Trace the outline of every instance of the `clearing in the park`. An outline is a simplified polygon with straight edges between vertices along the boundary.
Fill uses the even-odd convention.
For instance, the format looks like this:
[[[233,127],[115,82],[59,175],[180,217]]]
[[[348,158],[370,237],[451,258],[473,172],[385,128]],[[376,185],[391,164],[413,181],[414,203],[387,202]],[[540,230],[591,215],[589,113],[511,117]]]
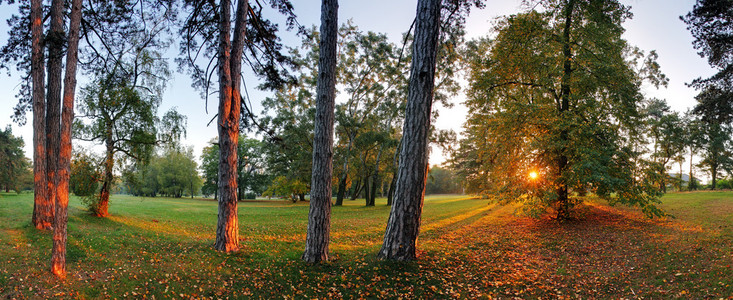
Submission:
[[[143,198],[116,195],[111,198],[110,218],[93,217],[74,196],[69,206],[68,275],[64,282],[48,274],[51,239],[49,233],[36,230],[28,220],[33,204],[33,194],[0,193],[0,299],[45,298],[244,298],[248,296],[267,298],[476,298],[724,298],[733,296],[733,192],[728,192],[667,193],[663,198],[662,208],[676,218],[648,219],[636,209],[609,206],[603,201],[587,198],[577,211],[576,218],[563,224],[547,219],[536,219],[515,215],[516,206],[491,204],[486,200],[449,195],[426,197],[417,260],[404,264],[376,259],[390,210],[383,199],[378,199],[375,207],[364,207],[362,201],[345,201],[344,207],[334,207],[331,250],[333,261],[322,265],[309,265],[300,259],[304,245],[308,214],[308,204],[278,200],[241,202],[239,209],[241,251],[228,254],[212,250],[217,214],[217,202],[195,199]]]

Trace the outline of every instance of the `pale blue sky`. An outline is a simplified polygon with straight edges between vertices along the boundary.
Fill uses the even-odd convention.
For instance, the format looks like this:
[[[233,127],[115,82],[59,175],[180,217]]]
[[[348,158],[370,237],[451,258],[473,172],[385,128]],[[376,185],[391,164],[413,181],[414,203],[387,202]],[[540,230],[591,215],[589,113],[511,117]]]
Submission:
[[[635,45],[646,51],[657,50],[662,70],[670,79],[669,87],[660,89],[645,88],[645,96],[666,99],[673,109],[683,111],[694,105],[696,92],[684,84],[700,76],[706,77],[714,72],[691,46],[692,38],[679,16],[686,14],[694,4],[694,0],[622,0],[622,4],[631,5],[634,18],[625,23],[626,32],[625,37],[631,45]],[[339,22],[351,19],[364,31],[385,32],[395,44],[400,42],[401,34],[408,29],[415,14],[416,0],[396,0],[342,1],[339,10]],[[174,105],[180,112],[188,117],[188,134],[184,144],[192,145],[197,156],[208,141],[216,136],[217,132],[214,124],[206,126],[216,111],[216,99],[210,99],[208,108],[209,114],[205,114],[205,104],[199,93],[190,87],[190,81],[186,75],[176,73],[170,83],[159,112],[161,114]],[[522,11],[521,0],[490,1],[485,9],[473,11],[467,22],[468,39],[488,35],[496,17]],[[8,77],[3,73],[0,77],[0,124],[2,128],[12,123],[10,116],[17,101],[15,97],[19,80],[17,76]],[[460,103],[464,98],[460,95],[452,101],[458,105],[449,110],[436,105],[442,113],[435,126],[445,129],[453,129],[460,132],[467,111]],[[307,26],[320,23],[320,0],[293,0],[299,22]],[[12,124],[14,134],[22,136],[26,143],[26,156],[31,157],[32,129],[30,123],[22,127]],[[268,94],[253,91],[256,82],[248,75],[244,75],[256,108],[259,101]],[[2,5],[0,9],[0,18],[4,20],[17,10],[13,7]],[[3,21],[0,25],[0,43],[5,44],[7,37],[7,25]],[[295,47],[299,44],[299,39],[287,33],[284,38],[285,43]],[[435,164],[444,161],[438,149],[431,154],[430,164]],[[172,60],[177,51],[169,51],[171,68],[176,69]]]

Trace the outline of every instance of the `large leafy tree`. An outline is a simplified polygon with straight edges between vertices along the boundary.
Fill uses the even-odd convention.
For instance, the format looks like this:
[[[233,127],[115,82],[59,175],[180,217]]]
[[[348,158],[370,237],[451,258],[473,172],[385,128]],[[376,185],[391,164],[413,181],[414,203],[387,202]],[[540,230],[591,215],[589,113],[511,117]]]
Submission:
[[[155,146],[162,142],[169,142],[184,131],[185,119],[173,109],[165,114],[160,125],[157,113],[170,72],[166,60],[161,53],[169,44],[162,39],[172,21],[171,5],[165,1],[150,0],[139,2],[130,1],[114,2],[91,2],[87,8],[89,17],[86,24],[85,38],[87,45],[82,53],[83,67],[92,78],[91,82],[82,88],[79,110],[81,119],[75,125],[75,138],[102,144],[105,149],[102,184],[97,203],[90,206],[94,214],[101,217],[107,216],[110,192],[114,181],[114,170],[116,162],[123,158],[132,160],[139,164],[146,164]],[[158,134],[158,127],[164,128],[163,133]]]
[[[666,101],[658,99],[650,99],[642,111],[646,114],[645,122],[649,130],[652,146],[652,151],[651,156],[654,163],[654,167],[657,171],[660,179],[659,186],[662,191],[666,191],[668,175],[669,164],[681,157],[685,146],[684,126],[678,113],[671,110]]]
[[[710,65],[719,71],[709,78],[698,78],[690,84],[701,92],[696,98],[698,103],[693,111],[700,117],[699,127],[704,137],[704,145],[705,153],[701,165],[709,170],[713,179],[711,188],[715,189],[718,172],[722,169],[730,169],[730,127],[733,120],[733,8],[733,0],[697,0],[691,12],[681,18],[687,25],[694,38],[693,45],[698,50],[699,55],[707,58]]]
[[[482,39],[471,42],[466,51],[470,86],[468,93],[469,118],[465,125],[467,138],[461,144],[460,165],[471,172],[468,182],[475,184],[470,190],[497,196],[501,199],[528,203],[529,208],[552,208],[559,220],[568,218],[570,210],[580,199],[572,197],[572,193],[592,192],[611,201],[640,206],[649,215],[662,213],[654,206],[660,192],[651,185],[659,180],[642,155],[640,134],[636,130],[643,124],[640,112],[643,97],[639,91],[642,80],[647,79],[655,85],[666,84],[666,77],[660,73],[653,51],[647,58],[638,50],[628,45],[622,37],[622,22],[631,17],[630,9],[614,1],[561,0],[543,2],[544,12],[531,11],[507,17],[498,23],[496,40]],[[530,173],[539,174],[538,179],[529,178]]]
[[[13,135],[11,127],[8,125],[4,131],[0,130],[0,188],[4,188],[5,192],[7,192],[12,189],[19,192],[22,187],[22,176],[28,172],[29,164],[23,153],[24,142],[22,138]]]

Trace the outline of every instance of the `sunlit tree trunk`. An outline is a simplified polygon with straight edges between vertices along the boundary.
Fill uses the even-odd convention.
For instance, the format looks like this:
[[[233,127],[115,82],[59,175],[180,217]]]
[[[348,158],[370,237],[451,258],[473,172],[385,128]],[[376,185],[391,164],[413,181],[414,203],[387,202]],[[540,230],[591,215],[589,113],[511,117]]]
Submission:
[[[561,84],[561,91],[559,112],[561,123],[566,122],[569,118],[569,106],[571,94],[570,85],[572,70],[571,64],[573,57],[570,38],[570,32],[572,21],[572,14],[574,7],[574,0],[569,0],[565,8],[565,22],[563,32],[563,56],[564,60],[563,67],[563,74]],[[562,220],[568,218],[570,206],[569,200],[568,185],[564,177],[568,165],[567,146],[569,138],[567,129],[563,128],[560,133],[560,149],[558,149],[557,167],[558,167],[557,173],[558,179],[556,192],[558,196],[557,203],[557,219]]]
[[[45,95],[45,81],[43,41],[43,21],[42,0],[31,0],[31,33],[32,37],[31,46],[31,66],[32,88],[33,114],[34,174],[34,208],[32,218],[32,222],[35,227],[39,229],[51,229],[53,221],[53,202],[47,197],[47,176],[46,172],[47,168],[46,159],[46,125],[45,112],[46,108]]]
[[[109,208],[109,200],[111,188],[114,178],[113,174],[114,160],[114,144],[113,140],[111,119],[107,116],[105,116],[105,120],[108,124],[106,125],[105,142],[106,152],[104,163],[104,171],[102,185],[98,202],[94,210],[94,214],[99,217],[107,217],[109,214],[108,210]]]
[[[305,249],[302,259],[310,263],[317,263],[329,260],[330,225],[332,187],[331,183],[332,179],[333,143],[335,95],[337,55],[338,13],[338,0],[322,0],[321,15],[319,66],[316,94],[316,109],[313,148],[312,170],[309,217]]]
[[[245,41],[245,27],[249,8],[248,1],[242,0],[237,2],[233,40],[230,41],[231,22],[230,9],[231,2],[227,0],[222,0],[219,5],[219,47],[218,51],[219,73],[219,101],[218,126],[220,159],[219,164],[219,180],[218,221],[214,249],[227,252],[239,250],[239,234],[237,196],[237,149],[239,136],[240,106],[241,63],[243,48]]]
[[[419,232],[428,162],[428,143],[432,102],[435,82],[435,71],[440,23],[441,0],[418,0],[414,39],[413,44],[413,56],[403,131],[403,137],[394,200],[385,233],[383,245],[378,255],[380,258],[403,261],[416,259],[416,245]]]
[[[74,96],[76,84],[76,72],[78,49],[79,31],[81,16],[81,0],[73,0],[70,17],[69,34],[67,50],[66,67],[64,82],[63,107],[62,111],[58,177],[58,191],[55,206],[55,213],[53,237],[53,244],[51,260],[51,272],[62,279],[66,274],[67,211],[69,198],[69,183],[71,154],[72,150],[71,135],[71,128],[73,121],[73,116]]]
[[[47,84],[46,98],[47,102],[46,119],[46,160],[47,184],[48,188],[47,193],[47,200],[53,207],[56,196],[57,190],[55,185],[58,165],[59,141],[60,112],[61,92],[62,60],[64,43],[63,6],[63,1],[59,0],[53,0],[50,15],[50,26],[49,33],[46,38],[46,43],[48,47]]]

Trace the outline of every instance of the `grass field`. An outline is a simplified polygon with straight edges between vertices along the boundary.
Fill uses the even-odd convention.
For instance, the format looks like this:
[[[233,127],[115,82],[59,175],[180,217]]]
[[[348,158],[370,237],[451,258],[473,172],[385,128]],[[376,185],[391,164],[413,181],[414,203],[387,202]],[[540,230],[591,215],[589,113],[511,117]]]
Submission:
[[[634,209],[611,207],[600,201],[592,201],[578,208],[578,219],[561,225],[546,219],[533,219],[514,215],[515,206],[487,205],[487,201],[455,196],[431,196],[426,199],[419,243],[420,259],[409,263],[394,263],[377,260],[375,256],[381,244],[389,209],[380,198],[376,207],[363,207],[363,201],[346,201],[346,206],[333,208],[331,254],[336,260],[325,265],[307,265],[299,259],[304,246],[308,204],[281,201],[244,202],[239,205],[242,250],[231,255],[212,251],[217,213],[216,202],[186,199],[113,197],[110,204],[111,217],[103,219],[90,216],[77,199],[72,199],[69,211],[68,277],[64,282],[54,278],[48,270],[51,244],[50,233],[38,231],[31,226],[32,195],[0,194],[0,298],[244,298],[341,298],[491,298],[733,298],[733,192],[668,193],[663,199],[663,208],[677,218],[648,220]]]

